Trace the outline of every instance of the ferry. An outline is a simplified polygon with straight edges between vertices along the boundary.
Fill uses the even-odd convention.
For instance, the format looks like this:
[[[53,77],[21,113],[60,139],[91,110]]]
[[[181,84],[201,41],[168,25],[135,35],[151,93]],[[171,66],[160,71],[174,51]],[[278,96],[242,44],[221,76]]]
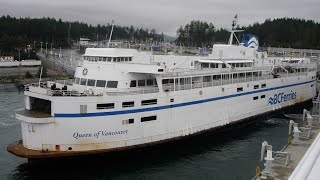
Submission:
[[[161,143],[186,137],[217,128],[228,126],[252,117],[310,100],[316,95],[316,64],[305,58],[268,57],[267,53],[259,50],[257,37],[249,34],[244,34],[241,44],[235,36],[236,30],[232,30],[228,44],[217,44],[213,45],[211,54],[207,56],[186,56],[174,54],[166,55],[154,55],[150,52],[146,52],[133,49],[109,48],[87,48],[78,66],[72,81],[48,81],[25,85],[25,109],[16,113],[16,118],[21,122],[22,140],[10,144],[6,149],[11,153],[17,156],[32,159],[61,157],[110,152],[129,149]],[[236,43],[232,42],[237,39]]]

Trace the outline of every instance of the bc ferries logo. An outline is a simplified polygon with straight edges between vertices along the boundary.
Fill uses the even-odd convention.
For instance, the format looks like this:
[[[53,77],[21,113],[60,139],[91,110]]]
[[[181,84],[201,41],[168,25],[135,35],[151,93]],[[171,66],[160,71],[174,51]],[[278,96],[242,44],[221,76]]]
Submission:
[[[273,105],[284,102],[291,100],[296,99],[297,95],[296,97],[296,92],[291,92],[287,94],[283,93],[275,94],[274,96],[270,97],[268,101],[268,105]]]

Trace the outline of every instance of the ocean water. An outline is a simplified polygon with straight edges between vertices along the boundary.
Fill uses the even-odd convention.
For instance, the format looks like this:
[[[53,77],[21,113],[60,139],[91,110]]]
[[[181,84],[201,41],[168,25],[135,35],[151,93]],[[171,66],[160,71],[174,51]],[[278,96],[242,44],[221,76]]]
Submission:
[[[24,108],[24,99],[23,92],[19,92],[12,84],[6,85],[0,84],[0,179],[112,179],[198,179],[244,180],[251,179],[255,174],[255,168],[259,163],[261,143],[266,140],[269,144],[273,144],[274,150],[280,150],[287,142],[288,125],[289,119],[284,119],[283,113],[301,113],[303,108],[310,108],[312,104],[306,104],[281,111],[252,119],[250,124],[243,124],[182,140],[141,149],[91,156],[86,156],[60,160],[45,160],[34,163],[28,163],[26,159],[16,157],[6,151],[6,146],[15,141],[21,139],[20,125],[14,115],[15,111]]]

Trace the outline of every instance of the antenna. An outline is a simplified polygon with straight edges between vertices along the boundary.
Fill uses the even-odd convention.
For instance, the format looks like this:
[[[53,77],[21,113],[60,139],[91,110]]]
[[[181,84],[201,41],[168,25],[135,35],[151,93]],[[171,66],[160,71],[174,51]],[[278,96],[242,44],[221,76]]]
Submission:
[[[112,27],[111,32],[109,38],[108,44],[108,48],[109,48],[112,36],[114,25],[114,20],[112,20]]]
[[[228,32],[232,32],[231,33],[229,40],[229,43],[227,44],[232,45],[233,43],[233,38],[235,37],[238,43],[240,44],[239,40],[238,39],[235,34],[237,32],[243,32],[243,30],[232,30]]]
[[[231,32],[230,38],[229,39],[229,43],[227,44],[231,45],[233,44],[233,40],[234,36],[235,38],[240,45],[240,43],[238,39],[235,34],[235,32],[243,32],[243,30],[236,30],[236,27],[238,23],[238,15],[236,14],[232,22],[232,28],[230,32]]]
[[[68,43],[70,46],[70,35],[71,23],[69,23],[68,30]]]
[[[234,30],[238,22],[238,15],[236,14],[233,21],[232,22],[232,30]]]
[[[41,81],[43,70],[43,65],[41,68],[39,80],[39,88],[40,86]]]

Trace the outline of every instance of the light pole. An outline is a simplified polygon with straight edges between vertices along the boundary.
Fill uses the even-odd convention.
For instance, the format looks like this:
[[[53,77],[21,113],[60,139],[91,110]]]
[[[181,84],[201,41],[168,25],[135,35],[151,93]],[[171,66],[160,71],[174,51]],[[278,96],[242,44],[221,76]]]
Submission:
[[[48,42],[46,42],[46,56],[47,54],[47,48]]]
[[[18,60],[21,61],[20,58],[20,49],[21,51],[20,47],[18,50]]]
[[[51,43],[51,47],[50,54],[52,55],[53,54],[52,47],[53,43]]]

